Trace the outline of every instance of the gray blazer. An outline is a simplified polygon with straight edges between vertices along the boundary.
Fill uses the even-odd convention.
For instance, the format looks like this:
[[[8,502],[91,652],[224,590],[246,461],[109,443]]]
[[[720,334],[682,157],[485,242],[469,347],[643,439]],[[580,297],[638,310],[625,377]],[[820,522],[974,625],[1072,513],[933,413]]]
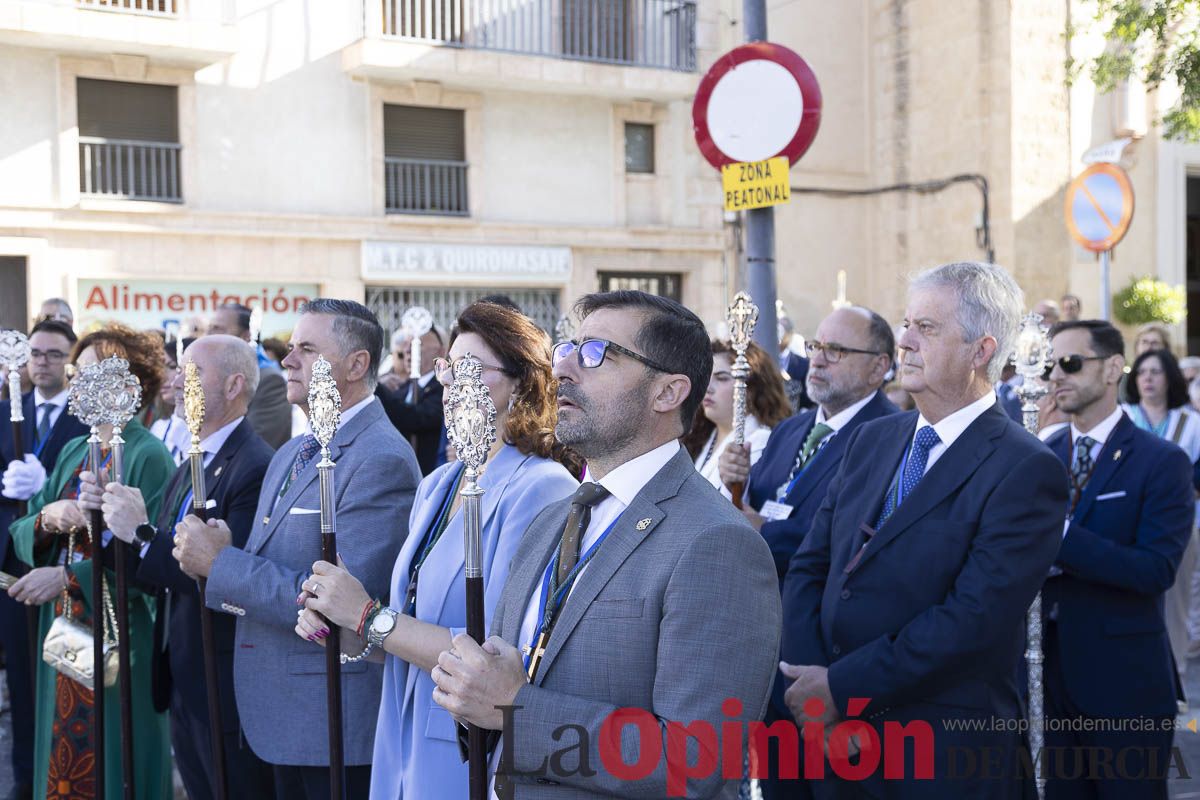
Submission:
[[[549,773],[512,778],[517,798],[667,797],[665,756],[646,779],[622,781],[605,771],[599,752],[602,724],[611,713],[624,706],[647,710],[659,720],[660,741],[647,746],[666,748],[665,722],[707,721],[719,732],[723,722],[762,720],[776,666],[781,626],[781,606],[774,564],[767,544],[714,487],[700,476],[682,448],[650,481],[621,516],[577,582],[554,629],[536,679],[517,693],[511,728],[504,737],[505,758],[517,772],[531,772],[562,761],[570,771],[578,766],[578,752],[550,758],[579,743],[578,725],[587,731],[590,775]],[[531,524],[517,552],[493,618],[492,633],[521,648],[529,643],[517,641],[528,601],[540,589],[543,573],[558,544],[569,508],[569,499],[549,505]],[[737,781],[723,781],[719,766],[710,777],[688,781],[687,797],[736,797]],[[627,765],[637,761],[635,726],[624,727],[622,747]],[[728,697],[742,701],[742,714],[727,717],[721,706]]]
[[[255,394],[247,410],[247,416],[255,432],[273,448],[279,450],[291,437],[292,410],[286,394],[286,378],[278,367],[264,366],[259,369],[259,383]]]
[[[210,608],[238,615],[234,655],[234,690],[245,736],[256,754],[271,764],[315,766],[329,765],[324,648],[302,640],[293,633],[297,614],[296,597],[314,562],[321,558],[319,486],[315,457],[275,504],[279,492],[295,460],[302,438],[296,437],[277,452],[267,469],[256,515],[245,549],[226,548],[216,557],[207,585],[206,603]],[[336,467],[334,471],[338,549],[350,572],[359,578],[373,598],[387,598],[391,568],[405,539],[410,510],[421,474],[411,447],[394,429],[377,401],[368,405],[337,431],[330,448]],[[362,662],[342,666],[345,758],[347,765],[370,764],[382,683],[382,665]]]

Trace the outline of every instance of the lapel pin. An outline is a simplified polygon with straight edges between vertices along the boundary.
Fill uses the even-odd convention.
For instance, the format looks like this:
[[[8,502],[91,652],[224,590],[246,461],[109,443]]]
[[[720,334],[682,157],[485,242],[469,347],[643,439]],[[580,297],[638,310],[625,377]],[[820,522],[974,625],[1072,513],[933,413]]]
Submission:
[[[219,476],[223,470],[223,466],[219,466],[214,472],[214,478]]]
[[[262,519],[262,523],[264,526],[268,524],[269,524],[270,518],[269,516],[264,516]]]
[[[1113,458],[1114,462],[1119,460],[1123,452],[1119,449],[1114,453]]]
[[[636,530],[641,531],[645,531],[650,525],[653,519],[649,518],[644,518],[636,523]]]

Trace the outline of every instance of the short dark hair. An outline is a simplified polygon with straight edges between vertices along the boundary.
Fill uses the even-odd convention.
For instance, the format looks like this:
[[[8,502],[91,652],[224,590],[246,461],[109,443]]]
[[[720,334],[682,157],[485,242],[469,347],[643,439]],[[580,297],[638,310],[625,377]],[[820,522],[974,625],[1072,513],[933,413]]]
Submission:
[[[326,298],[313,298],[301,308],[301,315],[313,313],[334,316],[333,330],[336,336],[348,343],[347,351],[366,350],[370,355],[370,364],[365,378],[369,386],[373,387],[376,381],[384,347],[384,333],[376,315],[369,309],[360,303],[350,300]]]
[[[1142,363],[1152,357],[1157,357],[1162,365],[1167,384],[1167,405],[1170,410],[1186,405],[1189,401],[1188,386],[1175,357],[1169,350],[1163,349],[1145,351],[1136,358],[1131,368],[1130,379],[1125,382],[1126,398],[1129,403],[1136,404],[1141,401],[1140,392],[1137,386],[1137,372]]]
[[[236,313],[237,328],[239,333],[248,333],[250,329],[250,323],[252,312],[250,308],[244,305],[237,303],[229,303],[219,307],[217,310],[230,310]]]
[[[1109,322],[1102,320],[1075,320],[1073,321],[1060,321],[1051,327],[1048,335],[1051,339],[1063,332],[1070,330],[1083,329],[1089,332],[1092,348],[1098,356],[1109,357],[1116,355],[1124,355],[1125,351],[1124,339],[1120,331]]]
[[[61,320],[53,319],[44,319],[36,324],[30,331],[30,336],[39,332],[45,332],[63,336],[74,346],[78,338],[71,326]]]
[[[888,321],[875,311],[864,307],[858,307],[869,316],[869,324],[868,333],[869,347],[879,353],[888,355],[889,360],[889,366],[894,366],[896,355],[896,346],[894,333]]]
[[[709,336],[702,321],[686,307],[671,299],[635,290],[620,290],[583,295],[575,304],[575,309],[580,320],[603,308],[632,309],[646,314],[646,322],[634,335],[633,344],[650,360],[689,378],[691,385],[689,395],[680,408],[680,418],[683,432],[690,429],[696,410],[701,404],[711,376],[713,361]]]

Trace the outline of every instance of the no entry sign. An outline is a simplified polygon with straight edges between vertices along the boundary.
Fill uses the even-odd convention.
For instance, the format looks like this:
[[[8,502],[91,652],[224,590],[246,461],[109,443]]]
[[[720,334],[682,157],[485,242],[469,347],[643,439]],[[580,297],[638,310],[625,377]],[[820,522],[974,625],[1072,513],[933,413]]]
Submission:
[[[1066,193],[1065,214],[1068,231],[1081,246],[1093,252],[1107,252],[1120,241],[1127,231],[1134,213],[1134,197],[1131,183],[1123,168],[1111,163],[1098,163],[1092,165],[1071,182]]]
[[[815,75],[802,58],[790,49],[774,43],[754,42],[736,48],[718,59],[701,81],[693,106],[693,122],[696,141],[705,158],[717,169],[732,163],[765,161],[778,156],[787,156],[789,164],[794,164],[810,146],[818,130],[821,112],[821,94]]]

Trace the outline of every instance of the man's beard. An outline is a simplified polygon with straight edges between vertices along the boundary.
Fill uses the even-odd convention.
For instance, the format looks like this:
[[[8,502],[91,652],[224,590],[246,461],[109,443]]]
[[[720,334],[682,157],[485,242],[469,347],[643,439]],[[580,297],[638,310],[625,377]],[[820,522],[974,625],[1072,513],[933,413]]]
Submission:
[[[567,421],[559,419],[555,428],[555,435],[559,442],[570,447],[586,459],[601,457],[610,453],[617,452],[639,437],[640,431],[630,422],[643,418],[647,402],[645,388],[649,377],[607,403],[603,411],[592,407],[573,384],[559,383],[558,396],[574,404],[577,418]]]

